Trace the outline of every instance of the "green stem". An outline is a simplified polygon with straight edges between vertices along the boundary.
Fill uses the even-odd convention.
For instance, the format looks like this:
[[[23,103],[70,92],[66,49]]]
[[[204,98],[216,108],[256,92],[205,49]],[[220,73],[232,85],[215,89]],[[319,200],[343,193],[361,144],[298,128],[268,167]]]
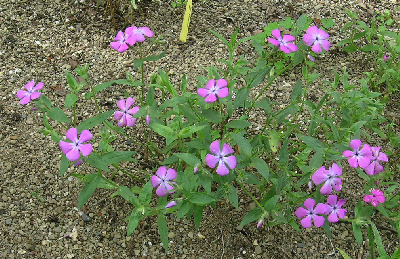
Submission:
[[[141,80],[143,84],[142,86],[141,97],[141,106],[143,106],[144,102],[144,83],[145,85],[144,78],[144,63],[142,60],[141,69]],[[139,45],[140,59],[144,58],[143,57],[142,45],[140,43]]]
[[[76,106],[77,106],[75,101],[74,106],[73,112],[74,122],[73,122],[75,129],[77,126],[77,121],[76,110]]]
[[[372,232],[371,228],[368,224],[367,229],[368,237],[369,241],[368,244],[369,242],[369,247],[370,259],[374,259],[376,258],[375,255],[375,247],[374,236]]]
[[[259,207],[264,211],[264,208],[258,201],[249,191],[240,181],[236,180],[236,181],[241,187],[245,192],[257,205]]]

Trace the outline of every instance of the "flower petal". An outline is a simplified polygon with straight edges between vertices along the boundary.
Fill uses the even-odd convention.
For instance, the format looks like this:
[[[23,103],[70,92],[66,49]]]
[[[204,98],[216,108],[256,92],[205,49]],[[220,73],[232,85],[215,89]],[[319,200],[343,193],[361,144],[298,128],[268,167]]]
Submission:
[[[124,33],[121,31],[119,31],[114,39],[114,41],[121,41],[124,37]]]
[[[324,40],[328,39],[329,38],[329,34],[323,30],[321,29],[319,29],[318,32],[318,38]]]
[[[347,158],[354,156],[354,152],[349,150],[347,150],[343,152],[342,155],[343,156]]]
[[[117,50],[117,51],[121,53],[126,51],[129,47],[128,44],[124,43],[123,42]]]
[[[221,78],[222,79],[218,79],[216,83],[216,86],[219,88],[223,88],[228,86],[228,83],[225,79]]]
[[[287,54],[289,54],[291,51],[289,48],[282,44],[280,46],[280,50]]]
[[[135,102],[133,98],[132,97],[128,97],[126,100],[125,107],[124,106],[125,110],[128,110],[134,103]]]
[[[156,175],[162,179],[164,179],[167,172],[167,167],[165,166],[161,166],[161,168],[160,166],[156,172]]]
[[[369,165],[371,160],[370,161],[370,157],[366,156],[359,156],[358,159],[358,163],[360,167],[364,169],[365,168]]]
[[[372,201],[373,197],[373,195],[366,195],[363,197],[363,201],[367,203],[370,203]]]
[[[348,159],[348,164],[349,162],[350,167],[355,168],[359,167],[358,166],[358,161],[356,157],[352,157]]]
[[[384,162],[388,162],[388,158],[386,154],[382,152],[379,152],[377,160],[378,159],[380,161]]]
[[[312,51],[315,53],[321,53],[322,51],[320,44],[319,44],[316,42],[315,42],[312,47]]]
[[[214,94],[209,94],[204,100],[205,102],[210,103],[215,102],[217,100],[217,96]]]
[[[40,97],[41,95],[41,93],[39,92],[33,92],[30,96],[31,100],[34,100]]]
[[[175,169],[171,168],[169,168],[166,173],[165,176],[165,178],[163,179],[168,180],[172,180],[176,179],[177,175],[177,173]]]
[[[81,144],[79,147],[80,151],[81,151],[83,156],[87,156],[91,154],[93,149],[92,144]]]
[[[18,98],[21,99],[25,97],[28,93],[27,91],[23,90],[18,90],[17,95]]]
[[[277,40],[273,38],[268,38],[269,43],[270,43],[275,46],[278,47],[280,46],[280,42]]]
[[[372,162],[366,167],[364,169],[366,173],[366,174],[370,175],[374,175],[375,171],[375,161]]]
[[[70,128],[66,133],[66,138],[70,140],[75,143],[76,142],[78,141],[77,135],[78,133],[77,128]]]
[[[79,143],[83,143],[91,140],[93,136],[92,137],[92,133],[88,130],[83,130],[81,133],[79,140]]]
[[[77,149],[74,148],[70,150],[66,155],[67,158],[71,161],[75,161],[79,159],[80,157],[80,153],[78,149]]]
[[[165,207],[166,208],[170,208],[176,205],[178,203],[176,201],[172,201],[168,203]]]
[[[128,110],[127,113],[133,115],[134,115],[138,112],[140,108],[137,106],[133,107],[133,108]]]
[[[125,101],[126,100],[122,99],[118,101],[117,104],[118,108],[122,111],[125,111]]]
[[[197,91],[198,94],[202,97],[206,97],[209,93],[210,91],[207,89],[203,88],[199,88]]]
[[[29,90],[27,91],[32,90],[33,86],[34,88],[35,82],[33,80],[28,82],[27,82],[25,86],[25,89]]]
[[[116,120],[120,120],[124,114],[123,112],[119,111],[115,111],[114,114],[114,119]]]
[[[64,154],[67,154],[73,147],[74,146],[73,143],[67,142],[60,140],[59,145],[60,148]]]
[[[228,96],[229,94],[229,89],[226,87],[222,87],[224,88],[221,88],[216,91],[216,95],[220,98],[224,98]]]
[[[333,163],[331,168],[330,168],[334,173],[336,176],[341,176],[342,174],[342,169],[335,163]]]
[[[328,181],[321,187],[320,192],[320,193],[324,195],[329,194],[331,194],[333,190],[332,187],[332,186]]]
[[[233,154],[232,156],[226,157],[223,158],[223,161],[227,164],[230,169],[235,169],[236,167],[237,161],[236,163],[236,158]]]
[[[344,219],[346,216],[347,210],[345,209],[339,209],[338,208],[337,213],[340,219]]]
[[[315,205],[315,200],[311,198],[309,198],[305,200],[304,203],[305,208],[309,210],[309,211],[313,209]]]
[[[229,144],[225,143],[224,142],[221,154],[223,156],[233,153],[234,153],[234,151]]]
[[[149,27],[141,27],[137,28],[146,36],[149,37],[153,37],[154,35],[154,34],[150,29]]]
[[[29,95],[24,97],[18,102],[22,105],[25,105],[31,101],[31,99]]]
[[[210,145],[210,151],[215,154],[218,155],[220,154],[220,144],[219,140],[217,140],[213,141]]]
[[[300,221],[302,226],[305,228],[309,228],[312,227],[312,217],[310,216],[308,216],[304,218]]]
[[[337,203],[337,207],[340,208],[345,204],[346,200],[344,199],[340,199]]]
[[[319,42],[321,47],[326,51],[329,51],[331,44],[328,40],[320,40]]]
[[[210,79],[212,80],[209,80],[205,87],[207,88],[205,89],[212,89],[215,85],[215,79]]]
[[[296,45],[293,43],[289,43],[285,46],[291,51],[289,52],[296,52],[298,49],[297,45]]]
[[[362,144],[361,140],[357,139],[353,139],[352,141],[351,139],[350,146],[353,150],[358,150]]]
[[[224,162],[221,160],[220,160],[216,171],[218,175],[219,174],[221,176],[225,176],[225,175],[229,174],[229,170],[226,166]]]
[[[327,199],[327,203],[332,206],[337,204],[337,196],[335,195],[329,195]]]
[[[328,176],[327,173],[328,173],[324,166],[323,166],[320,168],[313,174],[312,179],[314,183],[314,184],[318,185],[322,183],[327,180]]]
[[[172,190],[173,188],[172,186],[165,182],[161,182],[161,183],[157,189],[156,190],[156,194],[160,197],[162,197],[167,195],[169,190]]]
[[[282,39],[281,35],[281,31],[278,29],[274,29],[273,31],[272,29],[272,34],[275,38],[279,40],[280,39]]]
[[[317,214],[322,214],[326,215],[330,213],[331,209],[331,206],[327,205],[329,204],[322,203],[318,203],[315,208],[314,212]]]
[[[119,47],[120,49],[121,43],[117,41],[115,42],[111,42],[110,45],[112,49],[113,47],[113,49],[118,51]]]
[[[136,122],[136,118],[134,118],[128,114],[126,116],[126,126],[128,127],[132,127],[134,126]]]
[[[337,213],[338,212],[332,212],[328,217],[328,221],[332,223],[338,222],[339,220]]]
[[[33,88],[34,91],[38,91],[42,89],[44,84],[42,83],[44,82],[40,82],[34,87]]]
[[[303,36],[303,40],[307,46],[309,46],[313,45],[315,41],[314,37],[310,34],[306,34]]]
[[[298,218],[302,218],[306,216],[308,212],[307,210],[302,207],[300,207],[296,210],[295,214]]]
[[[152,185],[154,188],[158,186],[162,181],[157,175],[153,175],[151,178]]]
[[[313,219],[314,219],[314,225],[317,227],[321,227],[323,224],[324,226],[325,218],[322,216],[315,215]]]
[[[219,160],[218,157],[215,156],[210,154],[207,154],[205,160],[207,165],[211,168],[215,168],[216,165]]]

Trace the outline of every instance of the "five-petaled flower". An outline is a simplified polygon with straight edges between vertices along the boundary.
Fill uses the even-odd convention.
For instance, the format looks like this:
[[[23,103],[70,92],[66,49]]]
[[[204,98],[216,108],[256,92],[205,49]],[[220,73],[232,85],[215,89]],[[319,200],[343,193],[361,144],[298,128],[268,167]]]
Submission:
[[[26,83],[25,88],[28,91],[22,90],[18,90],[17,95],[17,97],[21,100],[18,102],[22,105],[24,105],[28,103],[32,100],[39,98],[41,96],[41,92],[37,92],[43,88],[43,82],[39,82],[35,87],[35,83],[33,80]]]
[[[346,215],[347,211],[347,210],[342,208],[342,207],[346,201],[347,200],[342,199],[338,200],[336,195],[329,195],[327,199],[327,205],[329,205],[330,206],[328,220],[329,222],[334,223],[339,221],[339,217],[340,219],[344,219]]]
[[[316,53],[318,53],[322,52],[322,48],[323,49],[327,51],[330,49],[330,43],[329,40],[328,42],[329,34],[324,31],[325,30],[320,29],[316,26],[312,26],[307,29],[307,30],[303,37],[303,40],[307,46],[312,46],[312,51]]]
[[[131,30],[134,37],[137,42],[142,42],[146,39],[145,38],[144,36],[149,37],[149,38],[154,36],[154,33],[147,27],[142,27],[131,26],[131,27],[127,28]]]
[[[62,151],[70,161],[75,161],[79,159],[80,158],[80,154],[81,152],[83,156],[88,156],[91,152],[92,154],[92,149],[93,149],[91,144],[83,144],[86,142],[91,140],[92,139],[92,135],[89,130],[83,130],[80,135],[79,140],[78,137],[78,132],[77,128],[70,128],[66,133],[66,138],[72,142],[73,143],[60,140],[59,145],[59,146]]]
[[[364,169],[367,174],[370,175],[378,174],[384,170],[384,167],[379,163],[382,162],[388,162],[388,158],[386,154],[382,152],[380,152],[380,147],[371,147],[371,153],[372,151],[371,159],[371,163]]]
[[[210,168],[215,168],[215,167],[218,162],[218,166],[216,171],[220,176],[224,176],[230,173],[229,172],[228,166],[231,170],[232,169],[236,168],[236,158],[234,155],[226,156],[233,153],[234,153],[234,151],[229,144],[224,143],[221,151],[220,147],[220,143],[219,140],[216,140],[212,142],[210,146],[210,151],[214,154],[207,154],[205,159],[207,164]]]
[[[218,98],[224,98],[228,96],[229,95],[229,91],[227,86],[228,82],[224,79],[218,79],[216,83],[214,79],[210,79],[212,80],[209,80],[206,86],[206,88],[199,88],[197,92],[201,97],[205,97],[204,101],[208,103],[211,103],[216,101],[218,96]]]
[[[315,204],[315,200],[311,198],[309,198],[304,201],[304,207],[306,208],[300,207],[296,210],[295,214],[300,220],[301,218],[301,223],[304,228],[308,228],[312,227],[312,223],[314,220],[314,225],[317,227],[321,227],[324,223],[325,222],[325,218],[318,214],[322,214],[326,215],[328,214],[330,210],[330,206],[326,204],[322,203],[318,203],[314,209]]]
[[[371,195],[366,195],[363,197],[363,201],[367,203],[371,203],[372,206],[377,207],[380,203],[384,203],[385,201],[384,192],[378,189],[372,189],[370,192],[373,194]]]
[[[155,189],[157,186],[156,193],[159,197],[162,197],[166,195],[171,192],[174,188],[173,184],[177,184],[171,180],[176,179],[177,175],[176,169],[168,168],[166,166],[162,166],[157,170],[156,175],[153,175],[151,179],[152,185]]]
[[[120,110],[121,111],[115,111],[114,114],[114,119],[119,121],[118,122],[118,126],[123,126],[125,125],[129,127],[135,126],[134,125],[136,121],[136,118],[132,117],[139,111],[139,107],[135,106],[135,107],[130,108],[134,103],[135,102],[133,98],[129,96],[126,100],[122,99],[118,101],[117,105]]]
[[[333,189],[337,191],[340,191],[342,187],[342,182],[341,178],[338,177],[342,175],[342,170],[336,163],[332,163],[332,167],[330,167],[327,171],[324,166],[320,168],[313,174],[312,179],[314,183],[314,184],[318,185],[324,182],[325,182],[320,191],[323,195],[332,193]]]
[[[276,29],[272,30],[272,35],[276,38],[268,38],[268,41],[275,46],[280,48],[280,50],[287,54],[298,50],[298,47],[293,43],[295,39],[295,37],[289,34],[282,35],[284,36],[282,38],[281,33],[281,31],[279,29]]]
[[[356,168],[359,166],[362,168],[365,168],[370,164],[372,153],[371,147],[367,144],[364,144],[362,148],[360,150],[360,148],[362,144],[361,140],[357,139],[355,139],[350,142],[350,146],[353,150],[354,151],[348,150],[344,151],[342,155],[348,158],[348,162],[351,167]]]
[[[114,39],[114,42],[111,42],[110,45],[111,47],[119,52],[124,52],[129,48],[129,44],[130,46],[134,45],[137,40],[134,34],[133,29],[132,27],[127,27],[124,34],[122,31],[119,31]]]

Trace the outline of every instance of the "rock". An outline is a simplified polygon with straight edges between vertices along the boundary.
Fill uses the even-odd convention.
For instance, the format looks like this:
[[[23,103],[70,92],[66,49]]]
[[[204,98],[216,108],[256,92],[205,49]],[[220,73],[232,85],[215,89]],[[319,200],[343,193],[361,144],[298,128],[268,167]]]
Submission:
[[[175,237],[175,233],[173,232],[169,232],[168,237],[168,238],[173,239]]]
[[[257,254],[261,254],[262,252],[262,250],[260,246],[256,246],[255,249],[255,253]]]

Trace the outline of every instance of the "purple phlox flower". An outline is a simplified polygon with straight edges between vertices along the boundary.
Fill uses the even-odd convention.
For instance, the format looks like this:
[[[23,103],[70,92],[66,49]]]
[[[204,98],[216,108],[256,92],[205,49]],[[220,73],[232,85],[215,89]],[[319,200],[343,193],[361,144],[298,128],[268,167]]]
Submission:
[[[205,88],[200,88],[196,91],[201,97],[205,97],[204,101],[208,103],[216,102],[217,98],[224,98],[228,96],[229,95],[229,91],[227,86],[228,82],[224,79],[218,79],[216,83],[215,84],[215,79],[210,79],[212,80],[209,80]]]
[[[154,33],[147,27],[140,27],[132,26],[128,28],[132,30],[132,33],[134,37],[137,42],[142,42],[145,40],[145,36],[148,37],[153,37],[154,35]]]
[[[166,195],[171,192],[174,188],[173,184],[177,184],[172,180],[176,179],[177,175],[176,169],[168,168],[166,166],[162,166],[157,170],[156,175],[153,175],[151,179],[152,185],[155,189],[157,186],[156,193],[159,197],[162,197]]]
[[[256,227],[259,228],[263,225],[263,220],[261,220],[263,219],[259,220]]]
[[[309,228],[313,226],[312,221],[316,227],[320,227],[324,224],[325,220],[326,219],[318,214],[322,214],[326,215],[328,214],[330,210],[330,206],[326,204],[322,203],[318,203],[314,209],[315,204],[315,200],[311,198],[309,198],[304,201],[304,207],[306,208],[300,207],[296,210],[295,214],[300,220],[301,218],[301,223],[304,228]]]
[[[384,192],[378,189],[372,189],[370,192],[373,194],[371,195],[366,195],[363,197],[363,201],[367,203],[371,203],[372,206],[377,207],[380,203],[384,203],[385,201]]]
[[[315,62],[315,60],[313,56],[309,54],[308,53],[307,57],[310,61]]]
[[[272,35],[276,38],[268,38],[268,41],[272,44],[277,47],[280,47],[280,50],[287,54],[298,50],[298,48],[293,42],[295,41],[295,37],[289,34],[282,35],[284,36],[282,38],[281,33],[282,32],[278,29],[275,29],[273,30],[272,31]]]
[[[303,40],[307,46],[312,46],[312,51],[315,53],[321,53],[323,48],[327,52],[330,48],[330,42],[328,41],[329,35],[329,34],[324,31],[325,30],[320,29],[316,26],[312,26],[307,29],[307,30],[303,37]]]
[[[150,125],[151,120],[150,115],[146,115],[146,116],[145,120],[147,125]]]
[[[391,57],[388,55],[384,55],[383,58],[383,59],[385,62]]]
[[[135,124],[136,120],[133,116],[139,111],[139,107],[135,106],[135,107],[130,108],[134,103],[135,102],[133,98],[129,96],[126,100],[122,99],[118,101],[117,105],[120,110],[121,111],[115,111],[114,115],[114,119],[119,121],[118,122],[118,126],[122,127],[122,126],[126,125],[127,127],[131,127]]]
[[[229,172],[228,166],[231,170],[232,169],[236,168],[236,158],[234,155],[228,156],[227,155],[234,153],[234,151],[229,144],[224,143],[223,146],[222,151],[220,148],[220,144],[219,140],[216,140],[212,142],[210,146],[210,151],[214,154],[207,154],[205,160],[206,160],[206,164],[211,168],[215,168],[215,167],[218,162],[218,166],[216,171],[220,176],[224,176],[230,173]]]
[[[87,156],[91,153],[93,149],[91,144],[83,144],[86,142],[91,140],[92,139],[92,135],[90,131],[88,130],[83,130],[80,135],[79,140],[78,137],[78,132],[77,128],[70,128],[66,133],[66,138],[72,142],[73,143],[60,140],[59,145],[59,146],[62,151],[70,161],[75,161],[79,159],[80,158],[80,154],[81,152],[83,156]]]
[[[365,168],[370,164],[372,153],[371,147],[367,144],[364,144],[362,148],[360,150],[360,148],[362,144],[361,140],[357,139],[355,139],[350,142],[350,146],[353,150],[354,151],[348,150],[344,151],[342,155],[348,158],[348,162],[351,167],[356,168],[359,166],[362,168]]]
[[[371,157],[371,163],[366,167],[365,168],[365,172],[369,175],[373,175],[378,174],[384,170],[384,167],[379,163],[382,162],[388,162],[388,158],[386,154],[382,152],[380,152],[380,148],[382,147],[371,147],[372,154]]]
[[[127,28],[126,29],[124,34],[122,31],[119,31],[114,39],[114,42],[111,42],[110,45],[111,47],[121,53],[126,51],[129,48],[129,44],[131,46],[135,44],[136,40],[136,36],[135,38],[133,31],[133,28],[129,27]]]
[[[342,207],[346,201],[346,200],[343,199],[337,200],[337,196],[335,195],[329,195],[327,199],[327,205],[331,206],[330,207],[329,212],[328,221],[332,223],[337,222],[338,222],[340,217],[340,219],[344,219],[346,215],[347,211],[346,209],[342,209]]]
[[[312,177],[312,181],[317,185],[321,184],[321,183],[325,182],[323,186],[321,187],[320,191],[322,195],[331,194],[334,188],[335,191],[340,191],[342,187],[342,182],[341,178],[338,177],[342,175],[342,170],[336,163],[332,163],[332,167],[330,167],[327,171],[324,166],[320,168],[314,173]]]
[[[17,97],[21,100],[18,102],[22,105],[24,105],[28,103],[32,100],[39,98],[41,96],[41,92],[37,92],[43,88],[43,82],[39,82],[35,87],[35,83],[33,80],[26,83],[25,88],[28,91],[22,90],[18,90],[17,95]]]
[[[178,203],[176,201],[172,201],[168,203],[165,207],[167,209],[172,207],[176,205]]]

